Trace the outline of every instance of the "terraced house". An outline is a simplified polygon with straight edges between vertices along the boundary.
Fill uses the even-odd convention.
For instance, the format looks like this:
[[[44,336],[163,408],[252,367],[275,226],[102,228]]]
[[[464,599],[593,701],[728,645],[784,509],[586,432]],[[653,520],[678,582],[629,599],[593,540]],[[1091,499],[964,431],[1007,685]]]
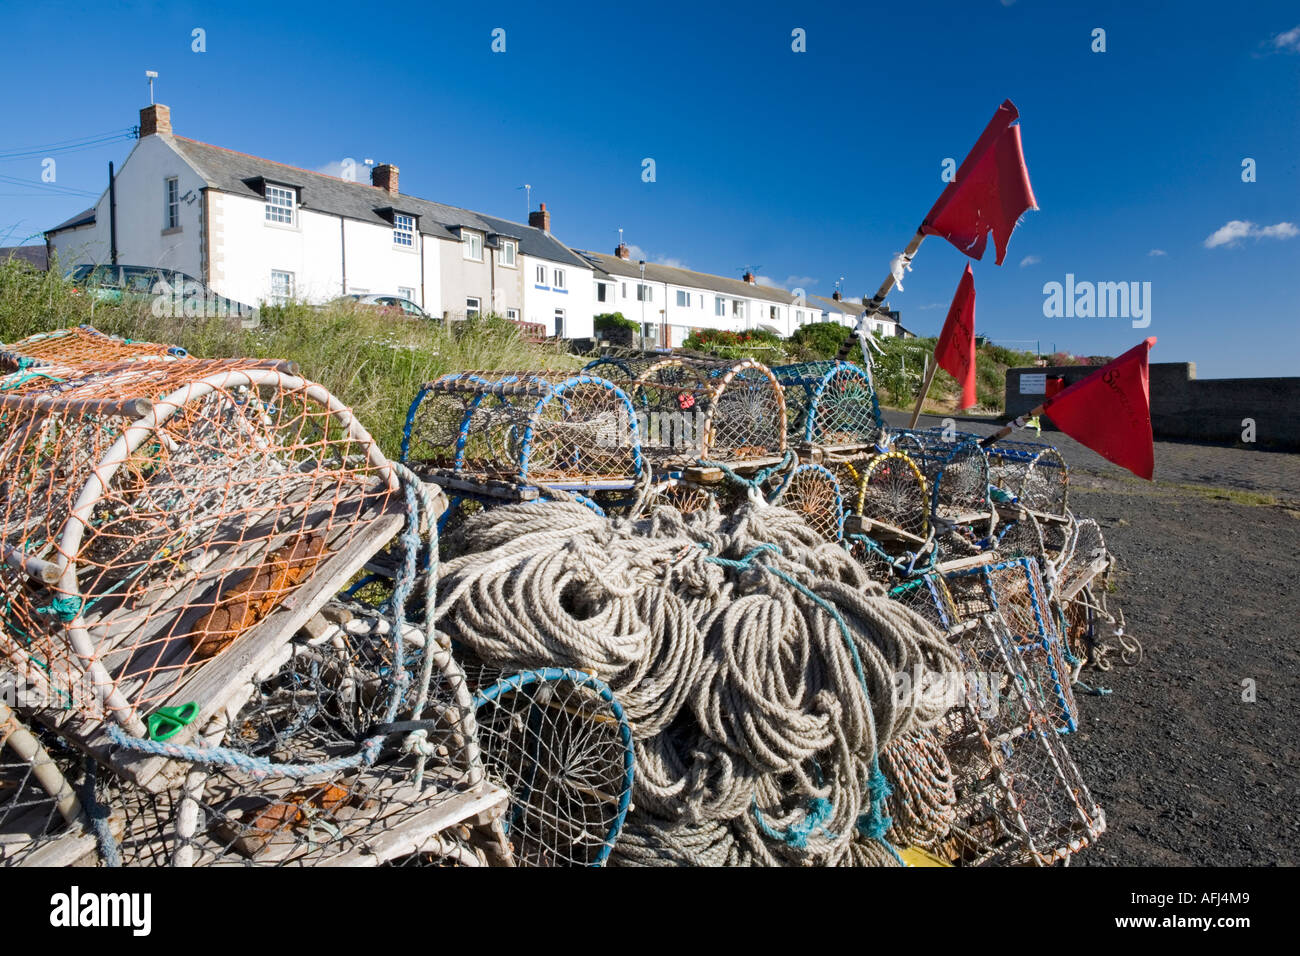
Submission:
[[[401,193],[397,165],[375,165],[369,184],[334,177],[175,135],[168,107],[156,104],[140,111],[140,138],[97,204],[46,233],[47,245],[64,268],[85,263],[149,266],[184,273],[234,301],[252,304],[300,299],[320,303],[344,294],[380,293],[404,296],[434,316],[456,318],[488,311],[545,326],[549,335],[591,336],[592,267],[549,233],[549,211],[533,213],[529,224],[516,223]]]

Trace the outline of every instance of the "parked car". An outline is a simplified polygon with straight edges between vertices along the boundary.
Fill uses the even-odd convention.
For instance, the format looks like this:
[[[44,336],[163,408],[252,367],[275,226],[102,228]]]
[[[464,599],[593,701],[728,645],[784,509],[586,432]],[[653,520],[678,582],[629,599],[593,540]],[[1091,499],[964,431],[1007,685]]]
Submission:
[[[85,264],[72,269],[67,275],[76,287],[104,302],[119,303],[126,301],[150,301],[155,315],[169,315],[194,317],[231,316],[247,321],[257,318],[256,308],[221,296],[195,278],[182,272],[155,267],[124,265],[95,265]]]
[[[429,319],[433,318],[419,306],[405,297],[383,294],[351,294],[344,297],[353,300],[362,305],[385,310],[392,309],[398,309],[404,316]]]

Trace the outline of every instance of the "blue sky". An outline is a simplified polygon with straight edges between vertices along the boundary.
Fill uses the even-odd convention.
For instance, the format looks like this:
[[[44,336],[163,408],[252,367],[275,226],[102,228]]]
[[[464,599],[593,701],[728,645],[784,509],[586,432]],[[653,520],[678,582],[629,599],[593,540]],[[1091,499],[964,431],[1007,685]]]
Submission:
[[[992,0],[831,5],[802,3],[521,5],[393,3],[11,5],[0,50],[12,96],[0,148],[0,245],[18,242],[88,206],[105,182],[107,161],[125,158],[129,141],[58,153],[55,183],[41,183],[43,152],[13,153],[133,126],[148,95],[144,69],[158,70],[157,101],[171,105],[176,133],[316,170],[347,157],[397,163],[404,192],[514,219],[525,216],[524,182],[552,212],[552,230],[570,245],[612,252],[619,230],[650,259],[737,277],[747,265],[777,284],[829,295],[840,276],[851,296],[873,292],[941,189],[941,161],[961,158],[1004,97],[1015,101],[1039,211],[1026,214],[1003,266],[975,263],[980,333],[1085,354],[1117,354],[1150,333],[1159,337],[1153,361],[1196,361],[1200,377],[1295,374],[1300,360],[1300,179],[1300,8],[1293,2],[1080,3]],[[1139,331],[1123,318],[1045,318],[1043,285],[1069,273],[1079,281],[1151,282],[1151,326]],[[891,304],[914,332],[937,333],[966,259],[943,241],[930,238]],[[206,53],[191,51],[193,29],[206,30]],[[806,53],[791,51],[793,29],[806,30]],[[1242,160],[1256,160],[1257,181],[1242,182]],[[1106,30],[1106,52],[1092,53],[1094,28]],[[506,52],[492,53],[492,32],[506,30]],[[654,158],[656,182],[642,181],[644,158]]]

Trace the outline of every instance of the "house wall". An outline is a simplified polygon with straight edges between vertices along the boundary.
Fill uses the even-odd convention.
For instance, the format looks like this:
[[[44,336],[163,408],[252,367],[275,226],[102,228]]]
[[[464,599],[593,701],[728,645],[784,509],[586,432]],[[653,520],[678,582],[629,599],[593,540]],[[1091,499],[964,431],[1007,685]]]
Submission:
[[[563,335],[568,338],[585,338],[593,336],[593,318],[595,307],[594,271],[579,266],[559,263],[529,255],[521,255],[524,310],[523,318],[529,322],[541,323],[546,327],[548,335],[556,335],[556,309],[563,309],[565,313]],[[564,273],[564,290],[557,289],[554,275],[558,269]],[[538,283],[538,267],[545,269],[545,283]],[[619,309],[606,309],[602,303],[599,311],[619,311]],[[649,303],[647,303],[647,321],[653,321],[649,316]],[[629,287],[629,292],[634,296],[634,287]]]
[[[138,141],[115,174],[118,264],[148,266],[181,272],[202,279],[201,240],[204,183],[162,136],[149,136]],[[101,264],[110,262],[110,223],[109,194],[106,188],[96,205],[96,223],[92,226],[60,232],[50,238],[50,245],[59,256],[60,268],[65,270],[81,264]],[[179,205],[179,229],[166,230],[166,178],[177,176],[180,196],[190,198]]]
[[[494,302],[493,289],[493,261],[494,251],[486,246],[485,235],[482,262],[465,259],[465,246],[464,242],[446,242],[441,252],[440,281],[442,290],[441,311],[449,314],[454,319],[465,318],[467,307],[467,298],[472,296],[479,299],[481,312],[489,312],[497,308],[516,307],[520,303],[511,303],[498,300]]]

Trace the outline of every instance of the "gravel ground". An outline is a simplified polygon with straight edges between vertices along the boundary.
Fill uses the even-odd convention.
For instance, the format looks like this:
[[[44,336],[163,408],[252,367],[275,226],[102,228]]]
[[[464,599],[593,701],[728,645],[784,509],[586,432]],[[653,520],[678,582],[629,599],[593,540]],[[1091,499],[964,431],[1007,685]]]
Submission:
[[[1120,569],[1109,606],[1123,609],[1129,632],[1143,643],[1145,655],[1140,665],[1084,674],[1085,682],[1112,690],[1108,696],[1079,695],[1082,729],[1066,741],[1107,818],[1108,832],[1076,861],[1088,865],[1296,865],[1300,860],[1300,655],[1296,642],[1300,617],[1300,454],[1157,441],[1155,482],[1137,479],[1057,431],[1044,431],[1043,440],[1057,445],[1071,470],[1070,506],[1076,515],[1097,519]],[[959,429],[986,434],[995,427],[986,421],[962,418]],[[1254,681],[1255,702],[1243,701],[1245,680]],[[905,424],[906,415],[888,412],[890,424]],[[922,427],[940,422],[926,415]]]

